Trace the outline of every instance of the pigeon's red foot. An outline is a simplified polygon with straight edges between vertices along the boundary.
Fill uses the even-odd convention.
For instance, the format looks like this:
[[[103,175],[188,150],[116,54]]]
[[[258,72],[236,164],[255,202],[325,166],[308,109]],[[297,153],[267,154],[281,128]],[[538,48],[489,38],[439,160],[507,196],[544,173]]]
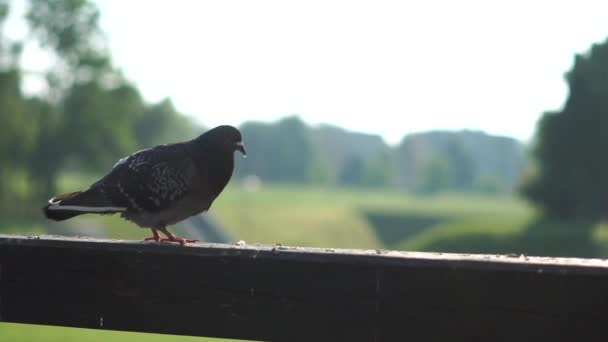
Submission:
[[[187,243],[195,243],[199,240],[185,239],[175,236],[171,237],[173,238],[161,238],[160,241],[163,242],[177,242],[181,244],[181,245],[185,245]]]
[[[164,230],[166,231],[161,231],[168,237],[166,238],[161,238],[160,241],[163,242],[177,242],[181,244],[181,245],[185,245],[187,243],[194,243],[198,242],[198,240],[186,239],[181,238],[174,235],[168,231]]]
[[[161,241],[161,239],[156,229],[151,229],[153,234],[153,236],[151,237],[144,238],[144,241],[148,241],[153,240],[157,242]]]

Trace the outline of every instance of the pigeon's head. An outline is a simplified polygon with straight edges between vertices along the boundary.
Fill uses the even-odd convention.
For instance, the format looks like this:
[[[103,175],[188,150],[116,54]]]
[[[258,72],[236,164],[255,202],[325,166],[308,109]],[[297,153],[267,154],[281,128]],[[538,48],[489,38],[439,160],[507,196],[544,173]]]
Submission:
[[[240,131],[236,128],[232,126],[228,125],[223,125],[214,128],[206,133],[204,134],[206,135],[224,149],[229,150],[232,152],[237,151],[241,152],[244,157],[247,156]]]

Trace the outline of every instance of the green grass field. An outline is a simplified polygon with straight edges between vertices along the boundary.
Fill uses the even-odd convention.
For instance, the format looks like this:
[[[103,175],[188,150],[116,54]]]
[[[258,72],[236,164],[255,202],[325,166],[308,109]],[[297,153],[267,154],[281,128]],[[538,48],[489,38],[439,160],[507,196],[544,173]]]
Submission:
[[[248,243],[275,244],[344,248],[383,248],[407,250],[477,253],[513,253],[591,257],[608,255],[608,225],[582,222],[568,223],[537,222],[535,212],[523,200],[512,197],[498,197],[463,194],[446,194],[422,197],[391,191],[289,186],[267,186],[258,191],[246,191],[237,184],[231,184],[214,204],[210,213],[223,223],[234,238]],[[102,216],[84,215],[68,222],[75,228],[82,228],[81,235],[87,235],[89,227],[102,227],[108,237],[123,239],[140,239],[150,233],[116,216]],[[46,232],[42,223],[0,221],[0,232],[40,234]],[[91,182],[94,177],[65,177],[60,183],[62,191],[71,191]]]
[[[234,238],[248,243],[275,244],[343,248],[383,248],[405,250],[475,253],[519,253],[529,255],[608,257],[608,224],[579,222],[566,224],[537,221],[534,210],[523,201],[512,197],[493,197],[477,195],[449,194],[425,197],[413,196],[399,192],[327,188],[308,188],[292,186],[266,186],[257,191],[246,191],[237,184],[233,184],[218,198],[210,213],[224,224]],[[84,340],[91,341],[112,339],[118,341],[204,341],[208,340],[155,335],[91,331],[87,330],[0,324],[0,341],[79,341]],[[117,217],[84,216],[75,220],[74,226],[103,226],[109,237],[125,239],[140,239],[149,233]],[[0,231],[14,233],[23,232],[37,234],[45,231],[42,223],[0,222]],[[61,190],[70,191],[78,188],[78,184],[87,181],[70,179],[63,182]],[[85,227],[81,235],[88,235]]]
[[[578,222],[566,223],[544,222],[538,220],[536,212],[523,200],[513,197],[498,197],[464,194],[447,194],[425,197],[408,195],[400,192],[346,189],[281,187],[273,186],[257,192],[247,192],[235,187],[230,188],[216,203],[212,211],[229,229],[234,237],[250,243],[297,245],[321,247],[354,248],[383,248],[407,250],[470,253],[516,253],[532,255],[573,256],[584,257],[608,257],[608,224]]]

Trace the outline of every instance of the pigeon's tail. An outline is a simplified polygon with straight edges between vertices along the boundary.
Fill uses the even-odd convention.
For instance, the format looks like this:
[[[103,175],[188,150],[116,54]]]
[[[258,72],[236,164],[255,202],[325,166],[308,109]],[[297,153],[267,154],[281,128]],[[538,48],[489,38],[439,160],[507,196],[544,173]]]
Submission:
[[[78,191],[57,196],[49,200],[49,204],[42,208],[45,216],[49,219],[60,221],[68,219],[85,213],[108,214],[125,211],[126,208],[114,206],[96,189],[92,188],[83,191]]]

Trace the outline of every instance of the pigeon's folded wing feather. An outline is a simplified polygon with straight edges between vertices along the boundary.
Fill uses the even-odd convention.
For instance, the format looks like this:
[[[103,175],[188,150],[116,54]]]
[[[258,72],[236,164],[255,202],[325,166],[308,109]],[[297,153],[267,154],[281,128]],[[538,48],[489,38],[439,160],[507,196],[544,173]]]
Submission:
[[[130,156],[119,161],[108,175],[97,182],[94,186],[98,186],[105,196],[117,205],[124,206],[130,211],[158,212],[169,208],[171,204],[183,198],[190,192],[193,180],[194,166],[187,154],[183,144],[160,145],[154,148],[137,152]]]

